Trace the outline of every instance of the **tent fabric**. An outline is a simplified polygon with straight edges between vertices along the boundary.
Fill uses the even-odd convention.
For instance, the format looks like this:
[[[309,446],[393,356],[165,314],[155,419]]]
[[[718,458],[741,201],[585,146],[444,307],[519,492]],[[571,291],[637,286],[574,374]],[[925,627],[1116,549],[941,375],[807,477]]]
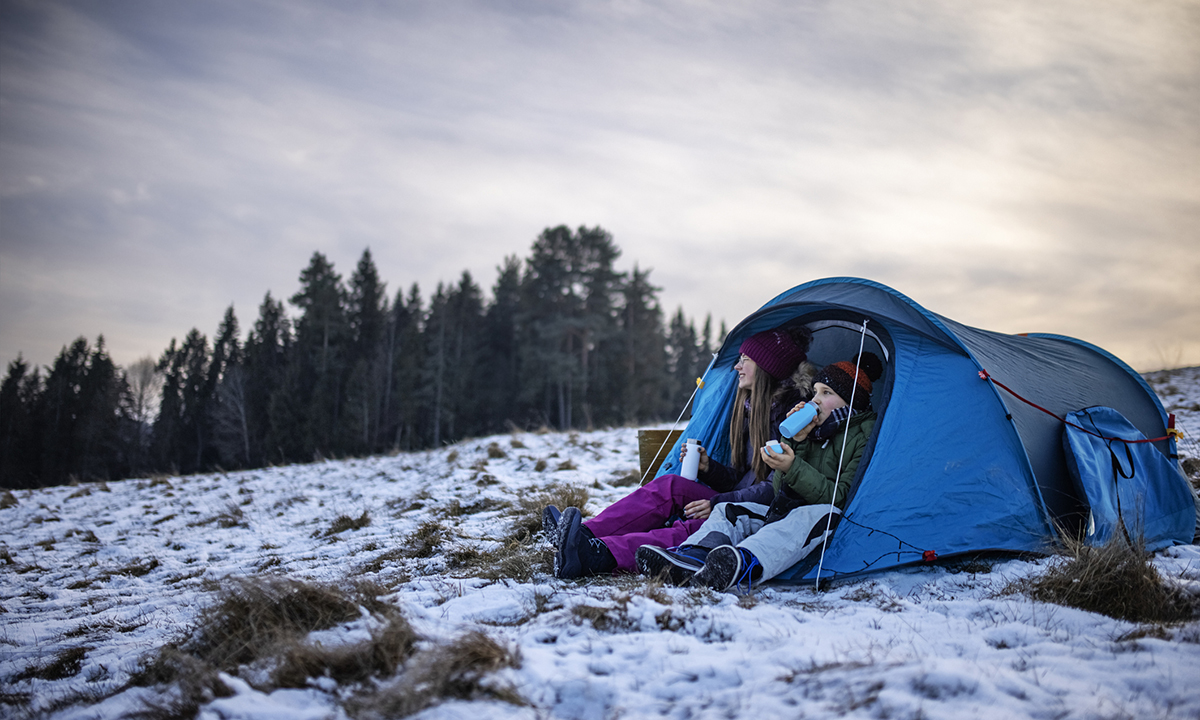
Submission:
[[[1115,408],[1145,437],[1163,437],[1168,418],[1157,397],[1140,377],[1112,355],[1084,342],[1056,335],[1008,335],[969,327],[930,312],[892,288],[869,280],[843,277],[811,281],[781,293],[742,321],[728,335],[706,373],[683,438],[697,437],[718,461],[729,462],[728,426],[736,390],[735,365],[741,341],[758,331],[799,323],[815,331],[808,358],[818,366],[853,357],[860,343],[886,361],[883,376],[874,385],[871,401],[880,416],[856,477],[841,479],[851,484],[843,520],[829,542],[819,570],[821,578],[844,576],[952,556],[992,551],[1041,552],[1056,535],[1056,527],[1082,528],[1088,501],[1070,478],[1062,442],[1062,422],[1025,404],[980,376],[981,369],[1013,390],[1061,416],[1097,404]],[[818,578],[817,558],[809,558],[776,579],[785,582],[810,582]],[[1179,473],[1172,439],[1149,446]],[[678,446],[659,467],[658,474],[678,471]]]
[[[1068,414],[1063,438],[1069,472],[1089,511],[1085,540],[1089,545],[1101,546],[1122,532],[1129,541],[1142,544],[1151,551],[1191,541],[1195,533],[1196,514],[1194,501],[1187,482],[1172,463],[1148,443],[1125,442],[1145,439],[1144,435],[1116,410],[1106,407],[1092,407]]]

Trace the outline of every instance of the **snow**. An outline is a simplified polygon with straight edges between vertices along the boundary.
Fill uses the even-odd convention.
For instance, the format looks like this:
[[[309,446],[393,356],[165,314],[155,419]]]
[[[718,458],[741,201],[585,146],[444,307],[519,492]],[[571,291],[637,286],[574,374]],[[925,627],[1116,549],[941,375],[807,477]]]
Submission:
[[[1200,621],[1154,629],[1005,592],[1008,583],[1043,573],[1053,559],[1002,559],[986,564],[893,570],[823,589],[767,586],[748,597],[650,585],[636,577],[564,582],[540,572],[530,581],[482,579],[449,568],[444,556],[450,548],[494,549],[510,530],[513,500],[555,482],[588,487],[592,514],[631,490],[617,482],[637,466],[636,428],[581,433],[522,433],[467,441],[438,450],[229,473],[149,479],[13,492],[17,504],[0,512],[0,703],[0,714],[65,719],[118,718],[140,711],[157,690],[123,687],[141,660],[186,634],[213,599],[222,578],[268,575],[322,582],[377,581],[426,642],[450,639],[475,629],[519,652],[521,666],[497,671],[488,681],[511,684],[528,703],[448,700],[418,713],[420,718],[573,718],[603,720],[616,717],[1107,718],[1200,718]],[[346,718],[345,689],[329,678],[313,679],[309,688],[262,692],[249,674],[221,676],[232,695],[209,700],[200,710],[203,719]],[[1189,436],[1179,445],[1184,456],[1199,457],[1194,433],[1200,430],[1200,368],[1147,376]],[[1179,546],[1160,553],[1153,561],[1164,577],[1200,593],[1200,547]],[[385,558],[424,523],[437,520],[451,531],[452,540],[430,559]],[[328,645],[364,640],[381,620],[365,612],[362,617],[307,638]],[[52,681],[28,675],[72,648],[86,648],[77,672]],[[360,518],[365,511],[371,521],[361,528],[330,532],[338,517]],[[555,470],[568,457],[576,469]],[[507,456],[489,457],[493,443]],[[462,515],[445,513],[456,501]]]

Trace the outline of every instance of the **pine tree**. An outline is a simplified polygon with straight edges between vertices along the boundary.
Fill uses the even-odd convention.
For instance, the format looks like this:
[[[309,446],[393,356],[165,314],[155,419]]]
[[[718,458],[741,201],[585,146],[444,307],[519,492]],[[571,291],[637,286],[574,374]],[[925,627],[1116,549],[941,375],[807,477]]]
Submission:
[[[76,467],[79,478],[89,480],[106,480],[124,477],[128,471],[128,456],[131,449],[129,431],[131,423],[124,410],[129,388],[105,349],[105,338],[101,335],[89,357],[85,380],[81,389],[81,399],[83,414],[79,428]]]
[[[347,365],[349,369],[341,445],[358,455],[373,451],[377,447],[387,383],[383,341],[387,326],[388,311],[385,287],[380,281],[368,248],[363,254],[350,281],[348,300],[348,325],[350,337]]]
[[[240,329],[232,304],[227,310],[218,331],[214,347],[206,385],[210,407],[209,415],[211,444],[222,467],[247,466],[250,462],[250,442],[248,398],[244,352],[240,340]]]
[[[182,416],[183,357],[176,345],[176,339],[172,338],[169,345],[160,358],[155,370],[163,375],[163,380],[158,413],[153,425],[152,442],[153,453],[157,467],[175,472],[179,471],[178,449],[180,444],[179,438]]]
[[[40,440],[39,429],[35,421],[37,404],[42,390],[41,378],[37,367],[31,372],[28,364],[19,354],[16,360],[9,362],[7,373],[0,387],[0,486],[12,488],[34,487],[37,483]]]
[[[521,297],[521,262],[515,255],[506,257],[503,264],[497,268],[498,276],[492,292],[493,299],[486,309],[483,321],[481,354],[488,360],[478,367],[480,386],[478,393],[480,415],[484,423],[484,433],[495,433],[504,430],[505,423],[520,419],[519,401],[521,385],[517,362],[518,320]]]
[[[44,387],[36,372],[31,375],[19,367],[11,368],[9,378],[0,390],[7,406],[15,400],[21,409],[17,416],[30,431],[23,438],[29,444],[16,454],[25,470],[22,483],[31,487],[81,480],[113,479],[128,473],[128,447],[126,440],[130,422],[124,411],[127,401],[127,387],[107,353],[101,335],[94,351],[82,336],[61,351],[48,373]]]
[[[668,395],[674,414],[684,412],[695,388],[695,379],[699,376],[695,370],[702,362],[697,346],[697,339],[694,324],[684,316],[683,310],[680,306],[670,322],[667,334],[666,348],[670,387]]]
[[[202,471],[205,467],[204,458],[210,442],[210,412],[213,395],[209,382],[209,371],[211,357],[206,336],[193,327],[185,338],[180,350],[179,366],[182,372],[182,383],[180,387],[180,408],[178,444],[176,448],[176,461],[183,473]]]
[[[484,425],[479,416],[478,390],[480,385],[479,366],[481,359],[483,316],[482,292],[468,271],[464,271],[457,286],[450,288],[446,300],[448,342],[447,347],[447,370],[445,381],[446,435],[452,441],[481,432]]]
[[[45,391],[41,396],[38,410],[43,426],[38,485],[60,484],[77,471],[75,462],[78,455],[77,440],[84,415],[83,389],[86,378],[90,349],[85,338],[79,337],[68,347],[64,347],[56,358],[47,375]]]
[[[282,451],[281,438],[272,423],[271,399],[283,384],[287,373],[292,341],[290,325],[282,301],[276,301],[268,291],[259,307],[259,317],[246,341],[245,352],[246,369],[245,390],[247,410],[246,419],[250,441],[250,465],[257,466],[273,460],[283,463],[287,456]]]
[[[649,283],[649,271],[641,272],[636,265],[623,289],[624,302],[621,313],[622,371],[618,378],[620,390],[620,409],[623,422],[629,423],[662,417],[667,406],[667,394],[665,344],[662,328],[662,313],[657,301],[658,288]]]
[[[302,311],[296,323],[295,356],[290,364],[288,382],[282,390],[290,396],[280,400],[289,406],[285,422],[300,422],[299,435],[302,453],[325,457],[338,453],[337,430],[341,417],[349,331],[346,314],[345,293],[340,277],[322,253],[313,253],[309,266],[300,275],[301,288],[289,301]]]
[[[419,395],[427,395],[431,409],[429,442],[435,447],[441,446],[443,422],[443,415],[446,410],[446,394],[448,353],[447,349],[450,320],[445,289],[443,283],[439,283],[431,300],[424,331],[426,349],[425,366],[425,385]]]
[[[534,243],[522,282],[522,297],[520,363],[522,376],[534,380],[524,388],[524,400],[534,400],[541,395],[543,418],[555,417],[560,428],[573,427],[577,392],[586,425],[592,423],[591,402],[611,392],[604,363],[594,363],[590,357],[598,348],[604,356],[605,346],[616,334],[616,299],[622,276],[611,267],[620,252],[612,242],[611,235],[599,228],[581,228],[574,234],[565,226],[545,229]]]
[[[204,454],[209,444],[210,431],[209,414],[211,396],[208,389],[210,355],[206,336],[193,327],[178,348],[174,337],[159,360],[157,369],[164,374],[163,386],[158,416],[155,422],[153,444],[159,467],[185,473],[198,471],[204,467]]]
[[[426,445],[419,431],[429,425],[421,420],[427,416],[428,405],[425,378],[426,337],[424,333],[426,318],[418,285],[413,283],[406,302],[401,291],[397,292],[391,322],[393,338],[389,346],[390,386],[388,396],[388,437],[391,444],[399,449],[410,450]]]
[[[696,373],[697,377],[702,377],[712,360],[712,356],[716,350],[713,345],[712,336],[712,318],[711,313],[706,315],[700,339]]]

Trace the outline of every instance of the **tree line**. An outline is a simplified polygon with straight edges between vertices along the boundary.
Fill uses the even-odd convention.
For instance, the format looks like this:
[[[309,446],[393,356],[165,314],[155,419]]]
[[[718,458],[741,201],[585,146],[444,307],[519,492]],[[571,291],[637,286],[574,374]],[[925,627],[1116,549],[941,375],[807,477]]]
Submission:
[[[112,363],[101,335],[93,346],[81,336],[45,368],[32,367],[20,357],[10,363],[0,389],[0,485],[15,488],[128,477],[159,472],[190,473],[426,448],[516,428],[588,428],[675,419],[687,403],[714,347],[710,318],[699,333],[680,308],[666,323],[648,270],[617,271],[614,264],[621,252],[604,229],[560,226],[542,231],[525,259],[505,257],[488,299],[467,270],[452,284],[439,283],[426,304],[416,283],[390,299],[368,248],[346,281],[319,251],[299,275],[299,290],[288,299],[295,316],[268,291],[244,340],[233,306],[227,309],[212,339],[193,327],[180,342],[173,338],[159,358],[144,358],[124,369]]]

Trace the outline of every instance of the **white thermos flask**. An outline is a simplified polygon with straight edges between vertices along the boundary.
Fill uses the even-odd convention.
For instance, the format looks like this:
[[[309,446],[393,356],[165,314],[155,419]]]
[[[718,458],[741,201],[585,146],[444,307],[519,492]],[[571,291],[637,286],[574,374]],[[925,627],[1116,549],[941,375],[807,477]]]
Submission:
[[[698,439],[690,438],[686,441],[686,452],[682,464],[681,475],[690,480],[697,480],[699,467],[700,455],[699,443]]]

